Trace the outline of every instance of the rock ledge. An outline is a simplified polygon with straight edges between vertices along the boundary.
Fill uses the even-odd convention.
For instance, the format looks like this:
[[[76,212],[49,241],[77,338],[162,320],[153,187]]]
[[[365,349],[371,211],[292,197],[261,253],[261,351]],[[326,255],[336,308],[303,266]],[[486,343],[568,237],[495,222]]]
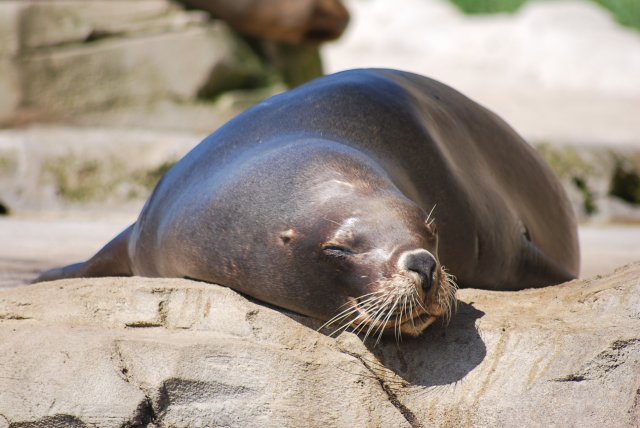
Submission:
[[[0,423],[0,427],[97,426],[101,427],[312,426],[640,426],[640,264],[632,264],[609,275],[544,289],[516,292],[460,291],[458,312],[448,327],[434,326],[422,338],[395,343],[392,339],[376,346],[348,333],[334,339],[315,331],[318,322],[259,305],[226,288],[179,279],[110,278],[60,281],[0,291]]]

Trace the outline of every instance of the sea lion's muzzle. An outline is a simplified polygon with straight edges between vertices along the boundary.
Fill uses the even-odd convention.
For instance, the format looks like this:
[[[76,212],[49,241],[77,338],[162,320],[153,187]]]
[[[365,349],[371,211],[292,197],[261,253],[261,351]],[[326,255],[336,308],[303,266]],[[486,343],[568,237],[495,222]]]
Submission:
[[[414,275],[416,281],[421,287],[424,293],[427,294],[433,285],[436,279],[437,262],[434,256],[428,251],[424,249],[416,249],[418,250],[407,251],[400,255],[397,264],[399,271],[407,271]]]

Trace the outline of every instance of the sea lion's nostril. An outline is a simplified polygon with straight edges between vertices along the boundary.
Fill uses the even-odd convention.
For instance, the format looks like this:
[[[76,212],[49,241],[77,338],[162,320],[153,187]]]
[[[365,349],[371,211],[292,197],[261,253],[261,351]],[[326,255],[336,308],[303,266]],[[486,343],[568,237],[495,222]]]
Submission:
[[[422,287],[426,292],[430,289],[433,283],[435,271],[438,264],[432,254],[425,250],[415,250],[406,253],[401,256],[400,261],[401,268],[418,273],[422,280]]]

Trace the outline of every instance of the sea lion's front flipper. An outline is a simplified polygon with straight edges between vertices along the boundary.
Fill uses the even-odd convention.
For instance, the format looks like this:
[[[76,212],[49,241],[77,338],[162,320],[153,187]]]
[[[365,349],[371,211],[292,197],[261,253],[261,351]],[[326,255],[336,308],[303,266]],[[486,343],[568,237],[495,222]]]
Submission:
[[[51,269],[38,276],[33,282],[40,282],[68,278],[94,277],[115,276],[131,276],[132,272],[130,264],[130,259],[128,255],[128,239],[134,225],[131,225],[112,240],[90,259],[85,262],[72,264],[64,267]]]

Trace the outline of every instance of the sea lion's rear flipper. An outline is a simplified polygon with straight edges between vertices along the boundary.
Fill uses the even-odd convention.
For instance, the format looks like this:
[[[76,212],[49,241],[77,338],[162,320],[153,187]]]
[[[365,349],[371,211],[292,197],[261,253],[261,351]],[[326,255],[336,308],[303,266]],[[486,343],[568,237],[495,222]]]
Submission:
[[[72,264],[64,267],[51,269],[43,273],[32,282],[50,281],[59,279],[70,278],[92,277],[115,276],[131,276],[132,274],[128,252],[128,239],[134,225],[131,225],[112,240],[90,259],[85,262]]]
[[[522,274],[517,289],[528,288],[535,288],[558,284],[575,279],[576,275],[572,274],[560,264],[550,258],[531,242],[527,241],[524,251],[522,252],[520,261]]]

